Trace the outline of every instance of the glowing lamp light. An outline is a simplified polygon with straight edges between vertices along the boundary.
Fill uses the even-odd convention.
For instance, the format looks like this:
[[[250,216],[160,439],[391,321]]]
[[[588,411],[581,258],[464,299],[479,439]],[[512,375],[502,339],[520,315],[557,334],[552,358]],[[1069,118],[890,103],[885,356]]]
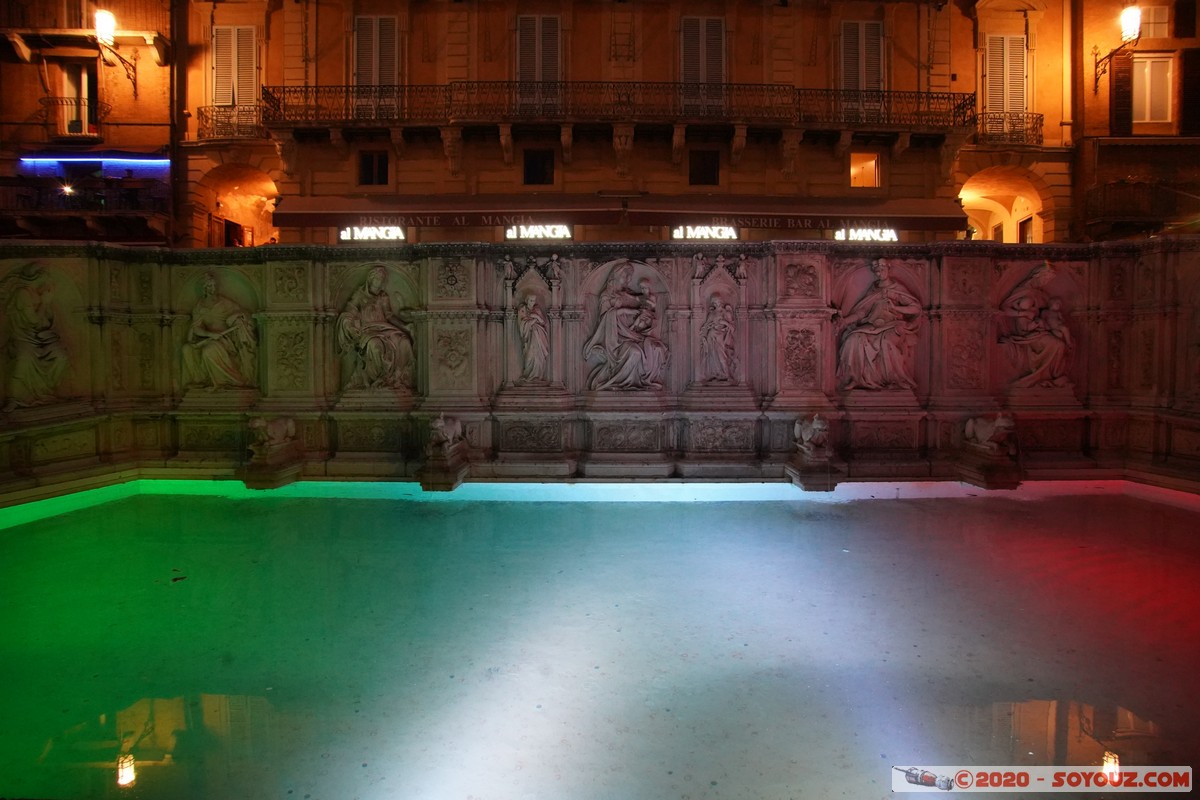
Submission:
[[[133,786],[136,781],[136,769],[134,756],[130,753],[122,753],[117,760],[117,775],[116,782],[118,787],[125,788]]]
[[[1141,22],[1141,9],[1136,5],[1131,5],[1123,9],[1120,16],[1121,37],[1123,42],[1130,42],[1135,41],[1140,38]]]
[[[70,195],[74,193],[73,187],[69,185],[63,185],[61,189],[63,195]]]
[[[95,13],[95,31],[97,39],[101,44],[112,47],[115,43],[116,20],[112,12],[105,10],[97,10]]]
[[[1119,757],[1115,752],[1107,751],[1103,754],[1102,769],[1103,773],[1107,776],[1112,776],[1120,773]]]

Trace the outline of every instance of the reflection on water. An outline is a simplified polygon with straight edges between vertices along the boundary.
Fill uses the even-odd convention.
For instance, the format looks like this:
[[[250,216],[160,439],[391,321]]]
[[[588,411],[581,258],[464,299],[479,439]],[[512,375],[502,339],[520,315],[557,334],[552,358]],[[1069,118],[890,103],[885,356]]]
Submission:
[[[112,713],[104,713],[71,727],[48,740],[33,772],[42,774],[35,780],[47,796],[66,797],[82,795],[160,798],[211,797],[215,798],[268,796],[272,792],[273,739],[272,708],[265,697],[204,694],[189,697],[145,698]]]
[[[1104,765],[1107,752],[1123,766],[1193,764],[1197,751],[1199,624],[1181,610],[1200,607],[1200,552],[1193,513],[1120,497],[1030,500],[1011,495],[954,501],[715,504],[414,503],[363,500],[137,497],[0,531],[0,797],[69,800],[124,798],[143,800],[409,800],[647,800],[816,797],[890,798],[892,765]]]
[[[215,798],[271,796],[278,779],[273,773],[278,726],[267,698],[204,694],[196,697],[144,698],[121,710],[75,725],[48,740],[35,770],[44,772],[45,796],[66,797]],[[978,765],[1073,765],[1102,767],[1169,764],[1173,755],[1158,726],[1119,706],[1097,707],[1076,701],[1028,700],[937,710],[942,722],[960,734],[962,748]]]

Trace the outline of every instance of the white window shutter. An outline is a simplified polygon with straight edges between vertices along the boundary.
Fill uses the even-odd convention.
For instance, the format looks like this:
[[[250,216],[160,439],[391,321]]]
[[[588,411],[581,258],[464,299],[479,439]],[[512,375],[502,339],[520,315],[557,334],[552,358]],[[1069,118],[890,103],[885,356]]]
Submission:
[[[986,53],[987,75],[985,85],[985,105],[987,111],[995,113],[1021,113],[1027,110],[1027,99],[1026,42],[1024,36],[989,35],[987,39],[987,49]]]
[[[257,69],[257,52],[256,31],[254,27],[247,26],[236,28],[236,82],[234,103],[246,105],[256,103],[259,97],[259,85]]]
[[[234,47],[234,28],[222,26],[213,28],[212,62],[213,66],[213,78],[212,101],[214,105],[232,105],[234,101],[234,82],[233,78],[235,62]]]

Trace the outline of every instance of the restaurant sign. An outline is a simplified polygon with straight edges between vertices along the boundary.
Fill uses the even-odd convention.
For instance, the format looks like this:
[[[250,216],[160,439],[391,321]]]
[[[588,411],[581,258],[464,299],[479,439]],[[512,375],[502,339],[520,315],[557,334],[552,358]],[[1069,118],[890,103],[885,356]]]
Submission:
[[[717,225],[681,225],[672,229],[671,238],[675,240],[738,240],[737,229],[731,226]]]
[[[364,225],[362,226],[350,226],[343,228],[339,231],[339,240],[346,242],[384,241],[389,242],[406,241],[405,231],[403,227],[392,225]]]

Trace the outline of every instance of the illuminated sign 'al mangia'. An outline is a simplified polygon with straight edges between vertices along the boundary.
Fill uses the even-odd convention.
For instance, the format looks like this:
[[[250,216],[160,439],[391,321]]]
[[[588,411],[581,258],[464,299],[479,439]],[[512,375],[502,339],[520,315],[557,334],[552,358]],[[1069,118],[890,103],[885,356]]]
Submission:
[[[895,229],[882,228],[878,229],[864,228],[838,229],[834,234],[834,239],[840,241],[867,241],[890,242],[898,242],[898,235]]]
[[[406,240],[404,229],[398,226],[353,226],[340,229],[339,239],[343,241],[402,241]]]
[[[533,225],[514,225],[506,229],[504,238],[512,240],[548,239],[557,240],[572,239],[571,230],[568,225],[558,224],[535,224]]]
[[[707,225],[693,226],[687,225],[674,228],[671,233],[672,239],[681,240],[738,240],[737,230],[733,227],[727,226]]]

